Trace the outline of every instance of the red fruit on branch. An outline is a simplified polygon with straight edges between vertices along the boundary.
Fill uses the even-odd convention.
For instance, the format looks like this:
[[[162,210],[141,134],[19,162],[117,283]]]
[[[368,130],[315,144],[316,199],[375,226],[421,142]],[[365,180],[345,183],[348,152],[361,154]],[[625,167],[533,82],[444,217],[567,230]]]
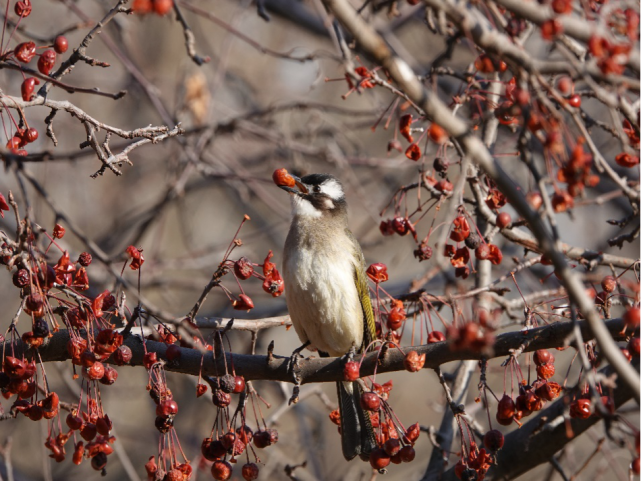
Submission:
[[[245,294],[240,294],[238,300],[234,300],[232,304],[234,310],[240,310],[249,312],[250,310],[254,308],[254,304],[251,298]]]
[[[14,49],[14,54],[17,60],[23,63],[28,63],[32,60],[36,53],[36,47],[35,43],[30,41],[18,44]]]
[[[360,399],[360,404],[362,408],[368,411],[378,411],[380,408],[381,400],[379,395],[373,392],[363,392]]]
[[[417,161],[421,159],[422,153],[420,148],[416,143],[412,143],[406,150],[405,152],[405,156],[409,159],[415,161]]]
[[[516,411],[515,404],[512,398],[505,393],[501,399],[498,404],[497,412],[497,416],[507,419],[513,417]]]
[[[534,363],[538,366],[550,363],[555,363],[555,358],[549,351],[545,349],[541,349],[534,352],[533,359]]]
[[[502,229],[508,227],[511,223],[512,222],[511,217],[507,212],[501,212],[497,217],[496,221],[496,225],[500,228]]]
[[[346,381],[356,381],[360,377],[359,372],[359,364],[353,361],[349,361],[344,365],[343,372],[343,376]]]
[[[415,459],[416,453],[413,447],[408,445],[402,448],[398,454],[399,457],[402,462],[406,462],[407,463],[411,462]]]
[[[500,431],[496,430],[489,430],[484,436],[483,440],[483,444],[489,451],[494,452],[498,451],[503,447],[504,443],[504,436]]]
[[[407,371],[412,372],[416,372],[422,369],[425,363],[426,355],[425,353],[419,355],[417,351],[409,351],[404,358],[404,366]],[[390,454],[391,457],[394,454]]]
[[[604,291],[608,293],[613,293],[617,286],[617,281],[615,280],[617,279],[612,276],[608,275],[603,278],[601,282],[601,285]]]
[[[586,419],[590,417],[591,413],[591,403],[589,399],[579,399],[570,403],[570,417],[573,418]]]
[[[48,49],[43,52],[39,57],[37,66],[39,71],[44,75],[48,75],[54,67],[56,59],[56,54],[54,50]]]
[[[428,134],[431,140],[438,144],[445,143],[448,139],[448,135],[442,127],[437,124],[432,123],[428,130]]]
[[[439,331],[433,331],[428,334],[428,344],[429,344],[446,341],[446,337],[445,334]]]
[[[458,216],[452,223],[453,227],[450,233],[449,238],[455,242],[461,242],[468,238],[470,234],[470,227],[468,222],[464,216]]]
[[[252,481],[258,479],[259,474],[259,470],[258,466],[254,463],[246,463],[242,468],[241,473],[244,480],[248,481]]]
[[[15,5],[14,10],[15,14],[19,17],[25,18],[31,14],[32,10],[32,5],[31,0],[19,0]]]
[[[404,114],[399,120],[399,131],[410,143],[414,143],[414,140],[411,134],[412,114]]]
[[[60,54],[65,53],[68,49],[68,41],[66,37],[61,35],[60,35],[55,38],[53,47],[56,52],[56,53]]]
[[[387,266],[382,263],[374,263],[369,266],[366,272],[367,276],[374,282],[377,284],[382,282],[386,282],[389,278],[387,271]]]
[[[24,80],[21,85],[21,93],[23,101],[29,101],[33,98],[35,86],[40,84],[40,82],[37,78],[33,77],[29,77]]]
[[[628,328],[635,329],[639,326],[640,322],[640,310],[639,306],[629,307],[625,313],[623,317],[624,322]]]
[[[391,460],[390,456],[386,453],[384,449],[380,448],[376,448],[371,452],[369,460],[370,464],[373,469],[380,470],[388,466]]]
[[[221,481],[226,481],[231,477],[233,468],[232,468],[231,464],[226,461],[216,460],[213,464],[211,468],[211,473],[214,479]]]
[[[241,257],[241,258],[237,260],[234,264],[234,272],[237,277],[242,280],[245,280],[252,276],[254,269],[253,265],[249,259],[245,257]]]
[[[639,164],[639,156],[633,156],[625,152],[618,154],[615,158],[616,163],[622,167],[629,168],[633,167]]]
[[[537,374],[540,379],[549,379],[554,375],[555,371],[555,369],[554,364],[551,363],[537,366],[536,370]]]
[[[156,415],[159,416],[166,417],[175,416],[178,411],[178,404],[172,399],[167,399],[160,402],[156,407]]]

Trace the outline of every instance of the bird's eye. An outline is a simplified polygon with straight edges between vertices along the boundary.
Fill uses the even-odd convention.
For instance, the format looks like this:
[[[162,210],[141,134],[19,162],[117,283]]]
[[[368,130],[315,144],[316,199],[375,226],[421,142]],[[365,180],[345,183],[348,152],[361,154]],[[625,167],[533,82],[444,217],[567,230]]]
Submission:
[[[322,192],[321,191],[321,187],[318,185],[317,185],[313,187],[313,191],[316,193]]]

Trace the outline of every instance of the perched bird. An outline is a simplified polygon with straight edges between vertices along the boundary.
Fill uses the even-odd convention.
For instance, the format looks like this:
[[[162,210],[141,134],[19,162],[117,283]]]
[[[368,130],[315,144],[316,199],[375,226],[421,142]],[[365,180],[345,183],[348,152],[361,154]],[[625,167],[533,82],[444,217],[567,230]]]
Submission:
[[[352,349],[361,352],[376,338],[375,322],[366,279],[364,257],[359,244],[348,227],[347,205],[342,184],[330,174],[312,174],[299,178],[293,176],[292,186],[279,185],[290,193],[293,217],[283,253],[283,273],[287,304],[292,323],[301,341],[322,356],[343,356]],[[340,415],[342,449],[346,460],[358,456],[366,460],[377,445],[369,414],[360,405],[361,387],[357,382],[337,382]]]

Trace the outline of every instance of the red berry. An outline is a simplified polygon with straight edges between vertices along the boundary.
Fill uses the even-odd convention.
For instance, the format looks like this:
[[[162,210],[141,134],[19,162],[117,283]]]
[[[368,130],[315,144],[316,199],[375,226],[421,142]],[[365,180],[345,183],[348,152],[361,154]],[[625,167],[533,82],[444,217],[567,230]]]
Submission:
[[[490,254],[490,249],[488,245],[486,244],[481,244],[475,251],[475,255],[478,260],[486,260],[489,258]]]
[[[83,370],[83,374],[87,379],[92,380],[99,380],[103,377],[105,373],[105,369],[104,365],[100,362],[95,362],[93,365]]]
[[[539,378],[544,379],[549,379],[554,375],[555,371],[555,369],[554,364],[550,363],[549,364],[541,365],[537,366],[536,371]]]
[[[400,452],[401,448],[401,444],[399,440],[395,438],[390,438],[384,443],[383,448],[387,454],[391,457],[395,455]]]
[[[54,50],[48,49],[43,52],[40,56],[38,60],[38,69],[42,74],[47,75],[51,72],[55,64],[56,58],[56,54]]]
[[[408,147],[405,152],[406,157],[411,160],[416,161],[420,160],[422,153],[420,147],[415,143],[411,143]]]
[[[343,369],[343,373],[345,381],[355,381],[360,377],[359,372],[359,363],[352,361],[348,361],[345,365]]]
[[[34,128],[30,128],[28,129],[27,129],[23,136],[23,138],[27,143],[31,143],[38,139],[38,131]]]
[[[234,272],[237,277],[242,280],[245,280],[252,276],[254,269],[252,264],[250,260],[245,257],[241,257],[241,258],[237,260],[234,264]]]
[[[83,422],[82,418],[72,413],[69,413],[66,418],[66,423],[69,428],[73,430],[78,430],[82,428]]]
[[[624,313],[623,319],[627,327],[632,328],[630,329],[635,329],[639,326],[640,322],[640,310],[638,306],[631,307]]]
[[[502,448],[504,444],[504,436],[500,431],[496,430],[489,430],[485,435],[483,439],[483,443],[486,448],[492,452],[495,452]]]
[[[379,395],[373,392],[364,392],[361,396],[360,401],[361,407],[366,410],[371,411],[375,411],[379,410],[381,402]]]
[[[36,53],[36,47],[35,43],[30,41],[18,44],[14,50],[14,54],[17,60],[24,63],[28,63],[32,60]]]
[[[557,86],[558,90],[564,95],[567,95],[571,93],[574,86],[572,81],[569,77],[565,76],[559,79]]]
[[[635,475],[639,475],[641,470],[640,459],[641,458],[637,457],[632,461],[631,465],[631,469]],[[638,448],[637,451],[638,453]]]
[[[248,463],[243,465],[241,473],[243,477],[246,481],[252,481],[257,479],[259,475],[259,470],[258,466],[254,463]]]
[[[641,341],[639,337],[635,337],[631,338],[628,344],[627,348],[633,358],[639,358],[640,356],[641,345]]]
[[[581,96],[577,94],[573,95],[568,98],[568,102],[571,106],[575,108],[579,108],[581,105]]]
[[[40,82],[37,78],[33,77],[29,77],[22,82],[21,87],[21,94],[24,101],[31,101],[35,87],[35,86],[40,84]]]
[[[570,403],[570,417],[573,418],[586,419],[590,416],[591,412],[591,403],[589,399],[579,399]]]
[[[64,227],[57,223],[54,227],[53,231],[52,236],[57,239],[60,239],[64,237],[66,231]]]
[[[382,448],[377,448],[372,451],[370,455],[369,461],[372,468],[378,470],[382,469],[386,467],[390,464],[390,457]]]
[[[160,16],[166,15],[173,7],[173,0],[153,0],[153,9],[156,14]]]
[[[606,292],[611,293],[615,290],[617,286],[617,282],[615,278],[613,276],[609,275],[603,278],[601,282],[602,289]]]
[[[235,376],[234,381],[234,387],[232,392],[237,394],[242,393],[245,389],[245,381],[243,376]]]
[[[434,343],[441,342],[445,341],[446,339],[445,335],[442,332],[438,331],[433,331],[428,334],[428,344]]]
[[[425,363],[426,353],[419,355],[417,351],[410,351],[405,355],[404,362],[404,366],[407,371],[412,372],[416,372],[422,369]],[[392,454],[390,452],[390,456],[392,456],[396,453]]]
[[[97,433],[97,429],[95,425],[95,424],[89,422],[85,423],[84,423],[80,430],[80,434],[86,441],[90,441],[94,439]]]
[[[232,473],[232,468],[231,464],[226,461],[216,460],[213,464],[211,468],[211,473],[213,478],[219,481],[226,481],[231,477]]]
[[[404,442],[410,444],[414,444],[418,438],[420,434],[420,427],[418,423],[415,423],[407,428],[406,432],[404,436]]]
[[[501,212],[497,217],[496,221],[496,225],[500,228],[502,229],[508,227],[511,223],[511,216],[506,212]]]
[[[534,363],[538,366],[550,363],[554,363],[555,360],[553,355],[549,351],[545,349],[540,349],[535,352],[533,358]]]
[[[503,418],[512,418],[514,415],[516,410],[515,408],[515,404],[512,398],[506,394],[504,395],[498,404],[497,416],[501,416]]]
[[[428,134],[431,139],[436,143],[442,144],[447,141],[448,137],[447,133],[445,131],[442,127],[437,124],[432,123],[428,130]]]
[[[66,37],[61,35],[55,38],[53,47],[56,52],[56,53],[60,54],[65,53],[68,49],[68,41]]]
[[[382,263],[374,263],[369,266],[366,272],[367,276],[374,282],[377,284],[381,282],[386,282],[389,278],[387,271],[387,266]]]
[[[117,379],[118,375],[118,372],[112,367],[108,365],[104,367],[104,375],[100,378],[99,382],[105,385],[110,385],[114,384]]]
[[[633,167],[639,164],[639,156],[632,156],[625,152],[618,154],[615,158],[616,163],[621,166],[628,168]]]
[[[416,455],[416,453],[413,447],[408,445],[403,447],[398,454],[402,462],[409,462],[413,461]]]
[[[31,0],[19,0],[14,7],[14,11],[17,16],[23,18],[29,16],[32,10],[32,5]]]
[[[162,401],[157,405],[156,410],[156,415],[158,416],[167,417],[176,415],[178,411],[178,404],[172,399],[168,399],[163,401]]]

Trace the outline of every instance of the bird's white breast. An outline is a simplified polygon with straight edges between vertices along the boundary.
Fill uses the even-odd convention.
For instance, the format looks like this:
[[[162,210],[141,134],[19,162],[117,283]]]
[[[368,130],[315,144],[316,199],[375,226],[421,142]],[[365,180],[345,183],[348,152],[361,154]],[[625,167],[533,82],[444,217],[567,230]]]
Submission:
[[[302,239],[298,238],[296,242],[288,242],[285,252],[283,273],[287,303],[292,322],[302,342],[309,340],[314,348],[334,356],[346,354],[352,346],[360,347],[363,337],[363,314],[354,276],[354,264],[358,265],[353,252],[351,239],[341,232],[337,235],[306,236]]]

